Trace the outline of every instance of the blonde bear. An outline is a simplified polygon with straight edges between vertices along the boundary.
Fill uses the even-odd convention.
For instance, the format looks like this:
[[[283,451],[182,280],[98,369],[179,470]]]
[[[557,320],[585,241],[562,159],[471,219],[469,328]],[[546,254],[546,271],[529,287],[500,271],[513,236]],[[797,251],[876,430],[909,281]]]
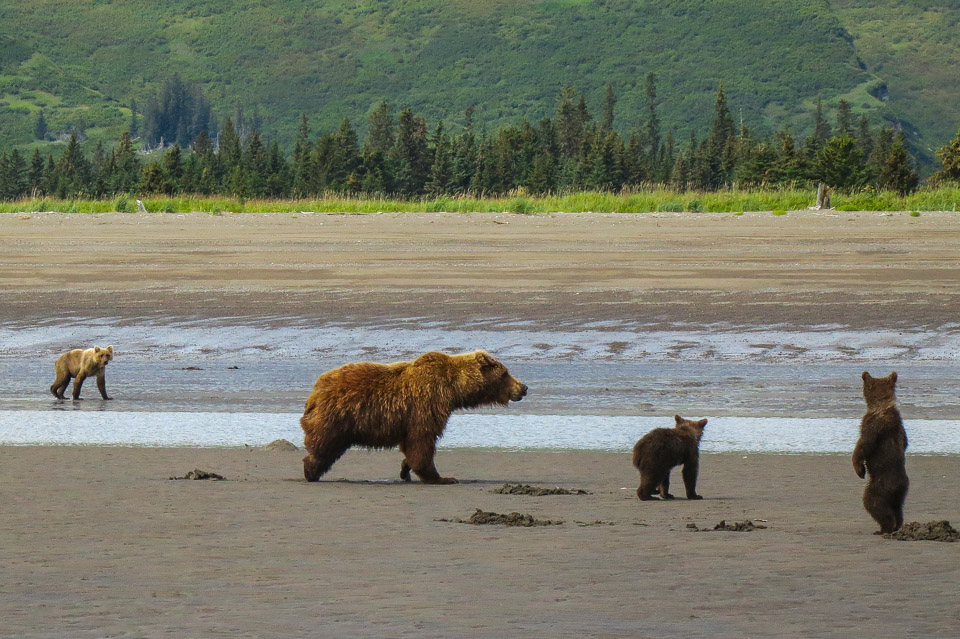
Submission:
[[[112,345],[105,348],[97,346],[85,350],[81,349],[75,349],[61,355],[57,360],[55,366],[55,380],[50,389],[51,393],[59,399],[65,399],[64,392],[69,384],[71,378],[75,378],[72,396],[73,400],[80,400],[80,394],[83,382],[87,377],[96,376],[98,388],[103,400],[112,400],[107,394],[105,383],[105,369],[107,365],[113,358],[114,350]]]

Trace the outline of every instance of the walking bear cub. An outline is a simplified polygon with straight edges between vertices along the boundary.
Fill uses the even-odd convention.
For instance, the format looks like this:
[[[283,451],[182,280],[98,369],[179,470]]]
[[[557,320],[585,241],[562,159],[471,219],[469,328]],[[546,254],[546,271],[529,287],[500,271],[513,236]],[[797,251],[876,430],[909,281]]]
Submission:
[[[113,345],[103,348],[96,346],[85,350],[81,349],[74,349],[60,356],[55,363],[55,380],[50,389],[51,393],[59,399],[65,399],[64,392],[69,384],[71,378],[75,378],[72,396],[73,400],[79,401],[82,384],[87,377],[96,376],[99,392],[105,401],[113,398],[108,397],[105,385],[105,369],[108,363],[112,361],[114,352]]]
[[[640,471],[641,479],[637,494],[641,500],[651,500],[653,492],[658,491],[661,499],[672,499],[675,497],[669,493],[669,479],[672,468],[683,463],[682,475],[688,499],[697,500],[702,498],[696,491],[699,462],[699,446],[707,419],[696,421],[687,420],[675,414],[675,428],[657,428],[644,435],[635,445],[633,451],[633,465]]]
[[[301,424],[305,434],[305,447],[309,453],[303,460],[305,479],[316,482],[352,445],[379,449],[399,446],[404,457],[400,477],[409,482],[412,469],[425,484],[449,484],[458,482],[453,478],[440,476],[434,463],[437,442],[443,433],[450,415],[455,410],[490,405],[506,406],[510,401],[519,401],[527,394],[527,386],[511,376],[504,365],[483,350],[455,356],[433,351],[422,355],[413,361],[388,364],[368,363],[351,363],[324,373],[319,377],[307,402]]]
[[[898,374],[894,372],[884,378],[872,378],[868,372],[863,372],[863,394],[868,408],[861,421],[860,436],[853,452],[852,461],[856,474],[862,479],[869,472],[869,479],[863,495],[864,507],[880,526],[880,533],[889,533],[898,530],[903,525],[903,506],[909,485],[905,467],[905,453],[908,443],[901,416],[896,404],[895,389]]]

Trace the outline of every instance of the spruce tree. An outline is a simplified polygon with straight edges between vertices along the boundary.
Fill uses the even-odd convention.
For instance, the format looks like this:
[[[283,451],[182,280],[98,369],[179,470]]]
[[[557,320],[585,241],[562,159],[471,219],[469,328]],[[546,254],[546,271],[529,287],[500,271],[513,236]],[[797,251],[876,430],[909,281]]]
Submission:
[[[395,142],[390,154],[388,165],[391,170],[396,191],[401,195],[410,196],[422,193],[429,174],[430,161],[425,119],[420,116],[415,116],[411,109],[407,108],[400,113]]]
[[[863,185],[866,181],[867,175],[862,164],[862,154],[855,140],[847,135],[841,135],[830,139],[824,147],[817,152],[815,171],[816,179],[833,188],[840,189],[849,189]]]
[[[364,153],[379,152],[386,154],[392,149],[395,143],[396,128],[393,120],[392,107],[385,101],[381,101],[377,107],[371,114],[369,118],[369,133],[364,146]]]
[[[133,138],[137,138],[139,129],[137,105],[136,100],[131,98],[130,105],[131,117],[129,131],[129,135]]]
[[[184,173],[182,154],[179,144],[175,143],[169,150],[165,152],[163,159],[163,165],[164,177],[162,189],[164,193],[169,194],[180,192],[182,189],[182,181]]]
[[[715,100],[715,116],[710,136],[707,138],[704,158],[706,165],[705,186],[716,190],[727,183],[731,174],[734,161],[735,145],[735,129],[733,119],[728,107],[723,85],[721,82]]]
[[[465,193],[470,190],[470,186],[477,171],[477,143],[473,120],[474,108],[471,106],[466,109],[464,128],[462,132],[452,140],[452,160],[450,189],[455,192]]]
[[[656,75],[651,71],[646,77],[645,94],[647,101],[647,118],[644,138],[645,148],[645,164],[652,178],[656,180],[660,177],[663,168],[660,162],[661,141],[660,136],[660,124],[656,106],[657,93],[656,88]]]
[[[61,199],[77,197],[88,191],[90,186],[90,169],[89,164],[80,146],[76,132],[72,134],[63,154],[57,163],[56,168],[57,179],[55,191]]]
[[[885,164],[881,172],[879,181],[881,188],[893,190],[903,197],[914,191],[919,183],[919,177],[914,168],[912,159],[908,151],[904,134],[902,129],[898,134],[887,156]]]
[[[941,160],[943,168],[932,177],[935,182],[949,182],[960,183],[960,126],[958,126],[957,137],[939,149],[936,154]]]
[[[816,106],[816,110],[813,135],[808,146],[815,152],[823,147],[832,136],[831,128],[824,116],[823,109],[822,100],[818,95]]]
[[[224,127],[219,138],[218,161],[222,168],[224,175],[230,176],[236,168],[241,166],[242,162],[242,152],[239,134],[235,128],[231,118],[227,118]]]
[[[441,195],[448,191],[453,175],[453,165],[452,161],[450,139],[443,126],[443,122],[439,121],[431,142],[433,160],[426,188],[427,192],[436,195]]]
[[[28,189],[31,194],[35,196],[43,193],[44,161],[38,148],[35,147],[28,172]]]
[[[616,103],[616,99],[612,87],[608,84],[605,91],[604,111],[604,115],[601,128],[605,133],[613,130],[614,116],[614,108]]]
[[[854,136],[853,125],[853,119],[851,106],[848,101],[841,99],[838,104],[837,117],[837,135],[846,135],[852,137]]]
[[[34,137],[38,140],[46,140],[48,132],[48,125],[42,109],[38,113],[38,115],[34,127]]]

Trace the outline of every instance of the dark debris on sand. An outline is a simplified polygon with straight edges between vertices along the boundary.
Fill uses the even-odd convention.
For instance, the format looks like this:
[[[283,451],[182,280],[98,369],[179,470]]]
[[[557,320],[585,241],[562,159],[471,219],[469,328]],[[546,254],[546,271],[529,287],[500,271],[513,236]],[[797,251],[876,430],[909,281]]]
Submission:
[[[501,494],[537,496],[556,495],[583,495],[592,494],[588,491],[579,489],[567,489],[559,487],[547,488],[548,487],[533,486],[526,484],[505,484],[491,492]]]
[[[180,477],[170,477],[169,480],[210,480],[219,481],[226,480],[226,478],[216,473],[205,471],[200,469],[196,469],[189,472],[184,476]]]
[[[941,520],[924,523],[912,522],[905,524],[897,531],[882,535],[886,539],[890,539],[906,541],[931,541],[954,542],[960,540],[960,532],[953,528],[948,520]]]
[[[694,523],[688,523],[686,527],[694,531],[724,531],[747,532],[759,529],[766,529],[767,526],[760,524],[756,524],[752,521],[747,520],[740,522],[735,522],[728,524],[725,520],[721,520],[717,525],[712,528],[700,528]]]
[[[438,521],[479,525],[494,525],[528,527],[559,525],[565,523],[562,521],[554,520],[536,519],[532,515],[515,512],[508,514],[503,514],[476,509],[469,519],[465,520],[458,518],[449,519],[443,518],[435,520]]]

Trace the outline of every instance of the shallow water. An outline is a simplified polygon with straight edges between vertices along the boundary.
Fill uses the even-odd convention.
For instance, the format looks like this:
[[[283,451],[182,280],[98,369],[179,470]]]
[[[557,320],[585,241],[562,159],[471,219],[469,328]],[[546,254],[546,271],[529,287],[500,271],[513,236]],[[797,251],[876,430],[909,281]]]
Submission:
[[[792,331],[775,327],[695,326],[676,324],[676,330],[663,330],[629,322],[579,322],[543,330],[530,322],[497,323],[495,318],[456,326],[411,317],[371,326],[309,323],[299,318],[236,318],[159,320],[128,318],[53,318],[41,325],[0,321],[0,443],[24,443],[234,446],[259,444],[281,437],[301,442],[298,419],[316,378],[322,372],[351,361],[398,361],[429,350],[464,352],[481,347],[495,354],[531,389],[527,399],[508,408],[454,416],[443,445],[456,447],[629,449],[640,435],[654,427],[672,425],[672,414],[712,418],[703,449],[793,452],[842,452],[852,450],[863,409],[860,374],[865,369],[879,376],[897,369],[899,403],[910,432],[912,453],[960,453],[955,435],[960,429],[960,329],[856,331],[827,326]],[[54,401],[49,392],[56,356],[76,344],[115,344],[117,356],[107,369],[107,389],[116,401],[101,402],[94,379],[85,383],[82,403]]]
[[[71,402],[53,410],[28,410],[0,412],[0,445],[77,445],[230,447],[247,445],[260,446],[280,437],[299,444],[303,442],[298,413],[135,412],[76,408]],[[492,448],[512,450],[604,450],[629,452],[637,439],[652,428],[671,426],[673,420],[659,417],[563,415],[454,414],[442,441],[441,448]],[[849,454],[858,436],[858,420],[803,418],[766,418],[710,417],[701,448],[705,452]],[[947,420],[915,420],[906,424],[912,454],[960,454],[960,422]]]

